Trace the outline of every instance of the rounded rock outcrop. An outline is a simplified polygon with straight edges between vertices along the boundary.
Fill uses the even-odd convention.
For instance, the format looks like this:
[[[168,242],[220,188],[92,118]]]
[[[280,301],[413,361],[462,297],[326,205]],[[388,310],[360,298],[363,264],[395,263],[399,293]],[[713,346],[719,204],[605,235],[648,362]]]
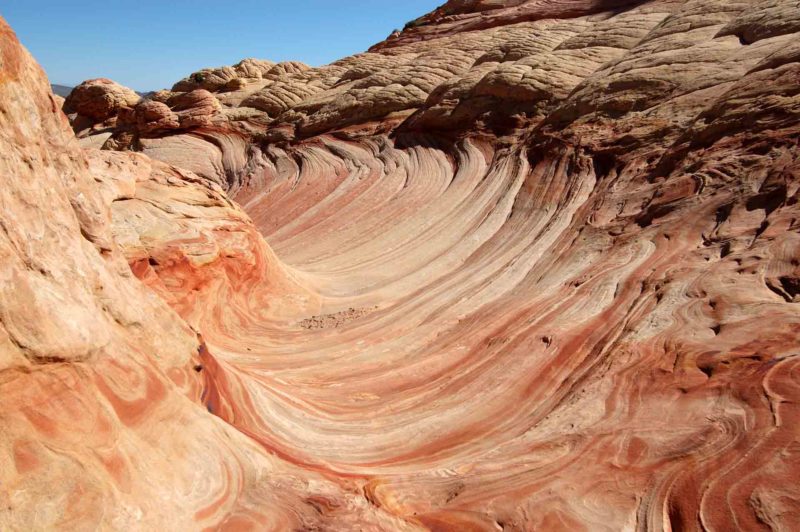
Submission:
[[[138,104],[135,108],[135,121],[136,127],[139,133],[144,135],[165,130],[173,130],[180,127],[180,122],[176,114],[164,103],[150,100],[146,100]]]
[[[135,105],[141,98],[135,91],[106,78],[98,78],[84,81],[72,90],[64,102],[63,110],[68,114],[75,113],[99,122],[115,117],[121,108]]]

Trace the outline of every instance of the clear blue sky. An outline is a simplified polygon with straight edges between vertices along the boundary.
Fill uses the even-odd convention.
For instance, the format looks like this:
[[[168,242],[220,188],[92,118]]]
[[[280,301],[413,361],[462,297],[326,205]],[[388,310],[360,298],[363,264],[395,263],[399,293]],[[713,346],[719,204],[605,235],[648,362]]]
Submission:
[[[276,61],[298,60],[317,66],[366,49],[371,45],[384,39],[394,29],[442,4],[444,0],[257,0],[160,0],[78,0],[1,0],[0,14],[8,21],[22,42],[45,68],[52,83],[74,85],[85,79],[96,77],[108,77],[137,90],[153,90],[171,86],[175,81],[201,68],[232,64],[248,56]]]

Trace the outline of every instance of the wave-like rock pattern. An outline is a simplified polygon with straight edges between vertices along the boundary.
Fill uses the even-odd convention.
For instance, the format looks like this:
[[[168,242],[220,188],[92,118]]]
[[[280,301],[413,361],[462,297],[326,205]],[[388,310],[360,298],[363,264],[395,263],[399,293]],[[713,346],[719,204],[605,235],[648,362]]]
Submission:
[[[434,528],[574,528],[603,529],[679,527],[756,528],[766,518],[777,529],[791,529],[798,496],[791,480],[797,473],[796,427],[798,312],[792,295],[779,289],[797,277],[800,254],[795,206],[797,182],[786,190],[783,171],[797,176],[797,159],[781,149],[751,162],[765,174],[757,189],[743,190],[719,177],[707,177],[702,188],[682,170],[648,184],[637,161],[609,173],[600,162],[568,148],[544,154],[525,149],[496,150],[478,141],[465,141],[453,153],[422,145],[400,150],[385,140],[350,142],[325,138],[292,153],[303,165],[277,173],[261,193],[242,201],[281,258],[307,275],[305,281],[323,296],[323,314],[333,315],[347,309],[370,309],[355,319],[327,327],[273,327],[255,298],[237,309],[248,321],[217,321],[231,301],[219,302],[215,317],[199,324],[226,377],[224,418],[282,456],[315,469],[364,479],[364,491],[373,503]],[[790,164],[772,170],[773,156]],[[786,503],[787,513],[766,509]]]
[[[10,28],[0,18],[0,168],[6,179],[0,195],[0,255],[0,393],[4,407],[0,413],[0,528],[4,530],[82,530],[307,529],[404,529],[413,527],[371,505],[342,484],[264,452],[264,448],[209,412],[213,364],[196,332],[166,304],[182,309],[173,286],[158,285],[150,291],[137,281],[125,259],[143,255],[149,268],[152,242],[158,242],[159,257],[171,272],[212,268],[223,254],[230,268],[249,260],[265,266],[275,292],[280,279],[294,286],[243,213],[218,189],[195,175],[137,154],[82,151],[52,96],[44,74],[18,42]]]
[[[182,442],[186,432],[202,435],[204,460],[175,461],[174,484],[203,476],[188,500],[141,509],[140,519],[182,527],[477,530],[795,530],[800,522],[800,408],[800,214],[799,210],[800,56],[796,2],[488,0],[453,0],[367,52],[317,69],[261,63],[203,71],[156,98],[171,113],[193,115],[191,103],[216,98],[222,107],[209,120],[166,135],[118,125],[106,147],[135,149],[146,154],[88,151],[89,166],[108,212],[107,246],[124,254],[138,278],[181,316],[177,324],[201,333],[199,356],[180,360],[159,399],[178,396],[197,418],[195,425],[153,417],[146,430],[169,429],[182,456],[197,458],[199,451]],[[152,482],[183,491],[134,467],[129,485],[142,490]],[[119,512],[141,495],[125,491],[100,506]],[[114,380],[118,393],[148,386]],[[112,492],[105,476],[89,483]],[[171,522],[164,514],[184,507]]]

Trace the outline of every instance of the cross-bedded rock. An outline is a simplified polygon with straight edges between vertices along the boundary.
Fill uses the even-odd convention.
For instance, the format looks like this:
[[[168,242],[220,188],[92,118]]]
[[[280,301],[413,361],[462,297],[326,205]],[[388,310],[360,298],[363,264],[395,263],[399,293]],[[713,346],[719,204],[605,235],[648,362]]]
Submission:
[[[235,264],[237,252],[243,254],[245,278],[258,268],[265,274],[278,272],[267,247],[246,216],[217,187],[189,173],[137,154],[82,150],[52,95],[44,74],[18,42],[10,28],[0,18],[0,165],[5,181],[0,194],[0,257],[0,392],[4,406],[0,415],[0,529],[11,530],[133,529],[272,526],[277,529],[318,529],[320,507],[332,518],[339,507],[349,510],[324,524],[340,528],[410,528],[404,522],[375,509],[321,476],[281,461],[212,414],[224,406],[216,392],[218,365],[190,325],[168,306],[192,295],[176,284],[149,289],[133,275],[137,259],[174,269],[200,285],[202,275],[219,280],[221,256]]]
[[[88,157],[88,176],[75,196],[80,228],[69,226],[73,240],[82,231],[101,256],[125,256],[135,277],[180,315],[161,319],[202,333],[200,356],[179,357],[167,346],[152,364],[146,348],[122,357],[120,374],[99,354],[59,362],[71,373],[70,389],[88,405],[108,395],[95,382],[112,382],[117,396],[104,420],[139,447],[93,439],[87,448],[120,450],[110,458],[67,445],[70,432],[50,433],[41,418],[11,410],[4,467],[24,510],[0,514],[18,529],[32,521],[41,477],[26,476],[30,464],[63,464],[67,454],[96,475],[80,485],[92,502],[57,506],[75,522],[274,529],[457,530],[796,529],[800,520],[798,423],[800,419],[800,211],[800,45],[797,1],[651,0],[452,0],[367,51],[321,67],[253,60],[196,73],[92,128],[76,128],[82,143],[107,147],[82,153],[73,146],[51,164]],[[32,319],[18,303],[28,294],[8,284],[2,324],[17,335],[40,334],[49,320],[87,342],[118,342],[99,330],[80,336],[50,300],[42,299],[47,319]],[[182,452],[159,477],[149,478],[137,456],[151,457],[154,433]],[[14,165],[25,183],[70,172],[29,157]],[[93,299],[77,294],[87,327],[121,300],[116,293]],[[155,343],[162,330],[121,322],[111,328]],[[89,290],[91,275],[66,288],[67,272],[44,293]],[[32,378],[24,366],[10,404],[23,404]],[[172,379],[154,395],[141,367]],[[150,483],[183,497],[154,505]],[[144,414],[132,396],[155,397],[158,414]],[[31,254],[73,254],[50,241]],[[73,489],[57,465],[57,494]],[[203,452],[182,437],[200,434]],[[41,225],[28,224],[25,235],[41,235]],[[38,199],[25,207],[43,217]],[[134,422],[144,415],[151,432]]]

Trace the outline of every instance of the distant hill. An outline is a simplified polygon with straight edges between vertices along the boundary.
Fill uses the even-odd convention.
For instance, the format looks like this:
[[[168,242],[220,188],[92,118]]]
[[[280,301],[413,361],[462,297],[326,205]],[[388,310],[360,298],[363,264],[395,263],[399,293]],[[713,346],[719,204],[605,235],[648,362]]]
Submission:
[[[51,84],[51,87],[54,94],[61,96],[65,98],[69,95],[73,88],[73,87],[63,85],[55,84]]]
[[[74,87],[57,84],[51,84],[51,87],[54,94],[61,96],[65,98],[70,94]],[[154,91],[134,91],[138,94],[143,97],[150,95]]]

